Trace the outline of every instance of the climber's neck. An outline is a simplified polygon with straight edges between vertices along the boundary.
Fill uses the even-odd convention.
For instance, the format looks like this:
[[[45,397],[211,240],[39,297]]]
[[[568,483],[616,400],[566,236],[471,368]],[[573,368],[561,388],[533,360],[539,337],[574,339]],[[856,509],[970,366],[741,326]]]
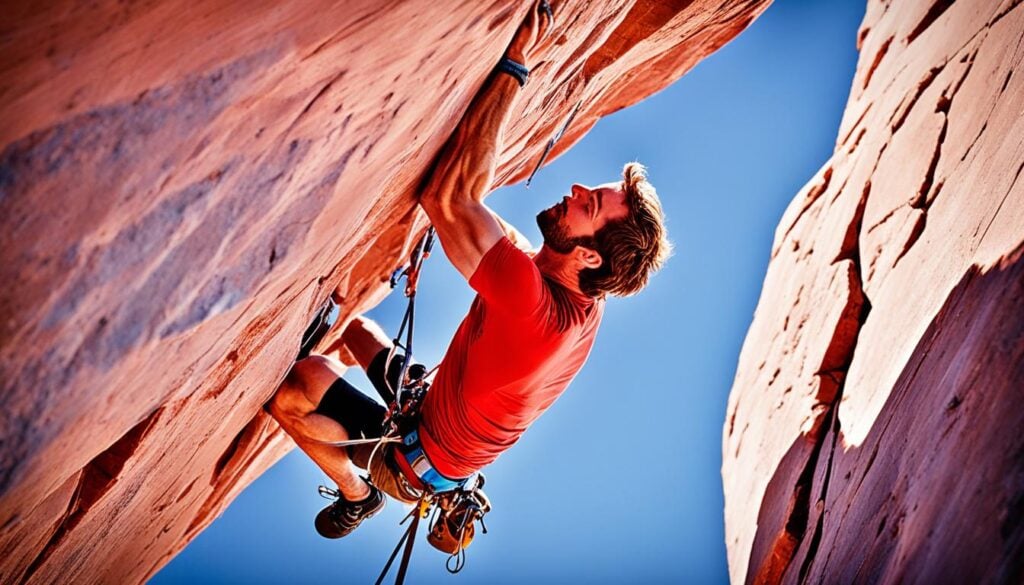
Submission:
[[[561,254],[546,246],[542,246],[534,257],[534,261],[541,273],[548,278],[553,280],[572,292],[582,295],[579,285],[579,273],[581,268],[571,254]]]

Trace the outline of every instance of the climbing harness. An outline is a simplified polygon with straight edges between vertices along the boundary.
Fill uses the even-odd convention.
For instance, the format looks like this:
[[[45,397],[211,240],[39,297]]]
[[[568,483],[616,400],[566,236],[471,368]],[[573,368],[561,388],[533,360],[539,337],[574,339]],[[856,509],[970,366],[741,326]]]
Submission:
[[[485,480],[481,474],[476,474],[471,484],[441,493],[425,493],[402,522],[413,519],[389,557],[375,584],[381,585],[391,568],[400,550],[403,550],[396,577],[395,584],[400,585],[404,582],[420,520],[428,517],[433,507],[433,513],[428,530],[427,541],[435,548],[450,555],[445,564],[448,571],[454,575],[464,568],[466,560],[466,550],[475,535],[474,522],[479,521],[484,534],[488,533],[482,517],[492,508],[482,489]]]
[[[534,177],[544,163],[547,157],[555,145],[562,137],[569,127],[580,109],[583,101],[579,100],[575,106],[567,119],[563,125],[552,137],[548,142],[539,160],[526,181],[525,186],[529,188]]]
[[[411,366],[412,359],[416,293],[423,261],[430,255],[435,235],[432,225],[413,249],[408,265],[399,268],[391,276],[391,287],[395,288],[402,277],[406,279],[405,295],[410,300],[385,364],[389,364],[398,348],[404,351],[397,388],[391,388],[395,396],[383,435],[401,437],[394,451],[394,461],[412,484],[418,480],[423,495],[407,517],[411,522],[386,563],[377,581],[377,585],[381,584],[391,568],[400,550],[404,548],[395,580],[396,585],[404,583],[420,519],[426,519],[433,507],[434,513],[428,534],[428,542],[449,556],[445,567],[454,574],[465,566],[465,549],[472,540],[474,533],[473,522],[479,521],[484,532],[483,516],[490,510],[490,503],[483,491],[484,477],[479,473],[465,480],[451,480],[438,473],[429,462],[420,443],[418,427],[419,407],[429,388],[429,378],[436,368],[429,371]],[[390,389],[390,382],[385,375],[385,381]]]
[[[400,585],[404,582],[420,520],[428,517],[433,509],[427,540],[436,548],[449,554],[445,567],[452,573],[458,573],[465,566],[465,550],[475,535],[474,522],[479,521],[483,532],[487,531],[482,519],[492,506],[482,490],[485,480],[480,472],[464,480],[451,480],[437,472],[426,457],[419,439],[419,407],[429,388],[429,379],[437,368],[428,371],[422,366],[412,364],[416,293],[423,261],[430,255],[436,234],[431,225],[413,249],[408,263],[393,272],[389,281],[393,290],[404,276],[406,283],[404,292],[408,300],[407,307],[397,334],[385,362],[385,382],[389,395],[383,397],[390,403],[380,438],[358,439],[324,443],[340,447],[375,444],[369,458],[370,463],[385,444],[396,443],[393,459],[413,488],[421,490],[422,496],[402,523],[412,520],[389,558],[376,583],[381,584],[397,558],[399,551],[403,550],[395,582]],[[399,348],[404,351],[397,385],[393,388],[386,371]],[[321,486],[321,494],[330,489]]]

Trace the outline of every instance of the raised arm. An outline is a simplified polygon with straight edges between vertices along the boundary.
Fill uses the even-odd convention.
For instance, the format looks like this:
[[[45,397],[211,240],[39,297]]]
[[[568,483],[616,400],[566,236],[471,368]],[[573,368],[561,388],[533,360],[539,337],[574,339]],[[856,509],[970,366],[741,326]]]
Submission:
[[[488,207],[489,212],[499,224],[504,233],[515,246],[525,252],[532,251],[532,246],[528,239],[516,228],[505,220],[499,215]]]
[[[433,224],[447,255],[453,264],[466,278],[470,279],[483,256],[505,233],[496,215],[482,203],[490,191],[502,143],[503,130],[520,87],[516,77],[497,71],[491,74],[470,105],[455,131],[445,145],[420,198],[420,203]],[[541,8],[542,2],[536,2],[517,32],[506,53],[508,59],[530,67],[530,57],[538,52],[551,25],[550,13]]]

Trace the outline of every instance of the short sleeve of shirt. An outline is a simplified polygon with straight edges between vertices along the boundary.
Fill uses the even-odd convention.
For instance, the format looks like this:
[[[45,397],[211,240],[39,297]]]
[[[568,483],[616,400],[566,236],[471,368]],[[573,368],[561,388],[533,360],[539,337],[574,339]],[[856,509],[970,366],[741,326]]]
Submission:
[[[539,269],[528,255],[517,247],[506,237],[502,237],[483,257],[468,283],[478,292],[485,302],[513,314],[517,314],[525,317],[533,314],[543,301],[544,285]]]

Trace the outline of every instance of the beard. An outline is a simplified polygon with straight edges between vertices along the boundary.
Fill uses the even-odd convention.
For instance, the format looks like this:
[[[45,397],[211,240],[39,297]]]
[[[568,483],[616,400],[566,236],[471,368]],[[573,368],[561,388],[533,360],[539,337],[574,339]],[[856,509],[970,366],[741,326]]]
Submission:
[[[579,237],[570,235],[567,228],[562,221],[565,211],[565,203],[563,202],[542,211],[536,217],[537,224],[543,237],[545,245],[556,252],[563,254],[570,254],[578,245],[596,250],[596,245],[592,237]]]

